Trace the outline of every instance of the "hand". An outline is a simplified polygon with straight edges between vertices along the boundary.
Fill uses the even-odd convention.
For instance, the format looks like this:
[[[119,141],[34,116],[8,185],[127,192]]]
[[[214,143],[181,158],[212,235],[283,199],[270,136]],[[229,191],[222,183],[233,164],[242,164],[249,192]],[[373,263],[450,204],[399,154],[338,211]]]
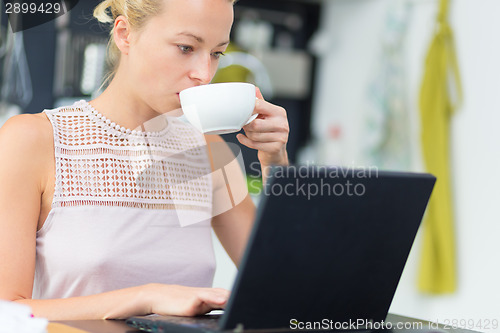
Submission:
[[[223,309],[227,303],[230,293],[229,291],[219,288],[204,288],[188,287],[177,285],[151,284],[147,286],[147,298],[151,307],[149,313],[153,313],[163,315],[193,316],[206,314],[212,310]]]
[[[238,134],[237,137],[240,143],[250,148],[258,150],[258,158],[262,166],[277,165],[288,165],[288,156],[286,150],[286,145],[288,140],[289,130],[289,126],[286,111],[284,108],[277,106],[265,101],[259,89],[255,88],[257,97],[254,113],[260,114],[253,122],[243,127],[246,135]]]

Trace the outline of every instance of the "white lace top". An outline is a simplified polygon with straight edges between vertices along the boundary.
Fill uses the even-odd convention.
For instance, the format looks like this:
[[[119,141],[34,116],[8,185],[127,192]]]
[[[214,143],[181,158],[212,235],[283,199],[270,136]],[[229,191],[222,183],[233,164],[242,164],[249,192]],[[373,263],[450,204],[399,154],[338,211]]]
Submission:
[[[37,234],[35,283],[32,298],[60,298],[93,294],[152,282],[211,287],[215,266],[215,262],[211,239],[212,186],[210,176],[210,167],[203,136],[193,128],[172,117],[156,118],[165,124],[159,132],[147,132],[148,123],[139,131],[126,130],[110,122],[83,100],[71,106],[44,111],[53,126],[55,153],[55,191],[51,210],[42,228]]]

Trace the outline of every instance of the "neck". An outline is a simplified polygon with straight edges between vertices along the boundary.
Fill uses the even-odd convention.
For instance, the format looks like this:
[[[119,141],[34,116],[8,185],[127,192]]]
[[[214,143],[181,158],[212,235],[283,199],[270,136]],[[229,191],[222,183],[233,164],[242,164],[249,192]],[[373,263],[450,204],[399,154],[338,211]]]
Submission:
[[[163,117],[158,117],[160,114],[154,110],[144,101],[134,95],[127,83],[128,81],[120,77],[118,72],[104,92],[90,103],[97,111],[118,125],[132,130],[159,131],[166,125]],[[150,121],[157,118],[162,121]]]

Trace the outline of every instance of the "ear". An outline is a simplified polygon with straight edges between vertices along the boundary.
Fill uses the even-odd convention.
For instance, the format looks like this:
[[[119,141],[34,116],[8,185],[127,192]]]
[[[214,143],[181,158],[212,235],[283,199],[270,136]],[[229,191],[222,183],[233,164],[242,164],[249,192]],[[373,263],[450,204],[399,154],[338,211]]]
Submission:
[[[130,46],[130,35],[131,29],[128,20],[122,15],[116,18],[115,20],[113,33],[113,37],[116,45],[122,54],[128,54]]]

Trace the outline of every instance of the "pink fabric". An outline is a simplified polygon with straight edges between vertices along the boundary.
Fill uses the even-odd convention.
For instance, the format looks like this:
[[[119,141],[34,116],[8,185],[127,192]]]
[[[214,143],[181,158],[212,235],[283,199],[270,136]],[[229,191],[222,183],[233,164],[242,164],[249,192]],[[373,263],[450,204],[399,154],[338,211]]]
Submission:
[[[179,226],[175,212],[171,210],[151,210],[122,207],[65,207],[53,209],[43,227],[37,234],[37,253],[35,282],[33,298],[45,299],[87,295],[154,282],[161,283],[206,287],[211,287],[215,268],[215,261],[211,241],[211,230],[209,222],[199,223],[184,227]]]
[[[215,259],[212,244],[210,220],[211,213],[212,187],[209,177],[200,177],[210,173],[210,165],[203,152],[205,143],[202,135],[178,120],[168,118],[168,129],[153,133],[135,133],[110,123],[86,102],[79,102],[70,107],[44,111],[53,125],[56,162],[55,196],[50,213],[43,227],[37,234],[35,283],[32,297],[39,299],[61,298],[94,294],[153,282],[205,287],[211,287],[215,269]],[[182,216],[191,216],[196,223],[182,223]],[[177,178],[190,180],[179,185]]]

